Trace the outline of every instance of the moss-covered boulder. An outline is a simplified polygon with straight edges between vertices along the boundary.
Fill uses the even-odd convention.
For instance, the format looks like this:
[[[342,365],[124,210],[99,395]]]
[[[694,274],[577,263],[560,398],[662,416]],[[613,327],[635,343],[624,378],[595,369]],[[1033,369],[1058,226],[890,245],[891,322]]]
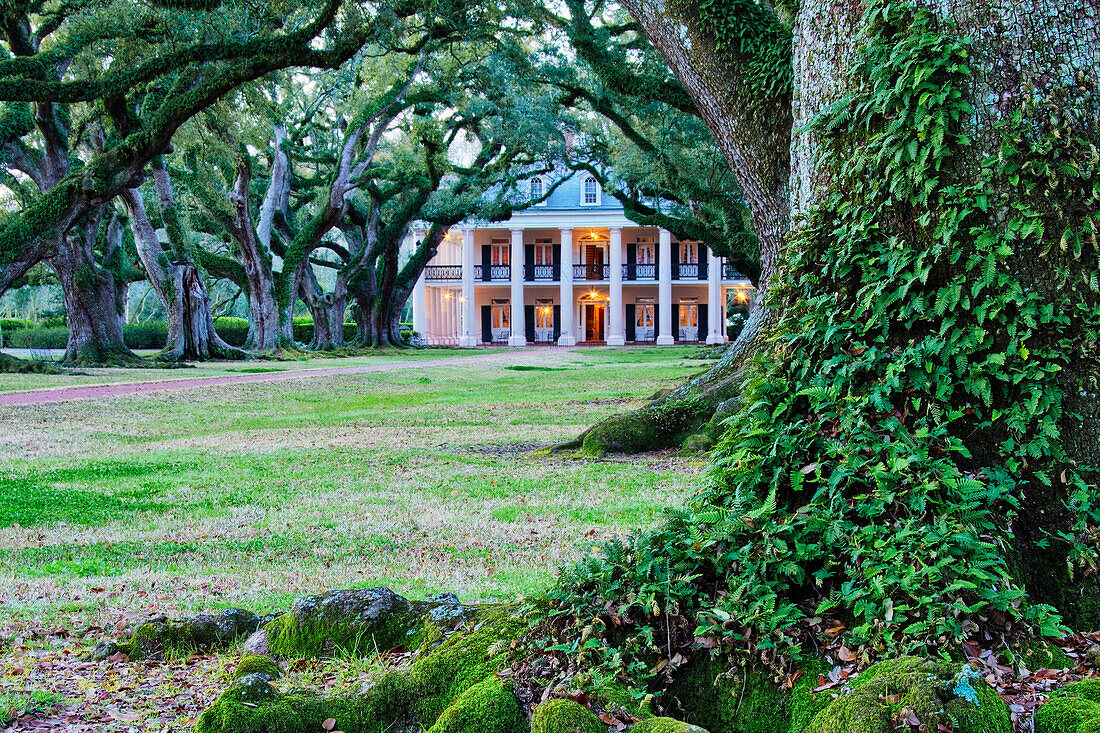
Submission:
[[[246,655],[240,661],[234,671],[232,678],[237,680],[245,676],[255,674],[264,676],[269,681],[279,680],[282,676],[282,669],[277,661],[264,655]]]
[[[117,645],[103,645],[102,652],[98,646],[94,657],[104,658],[103,653],[121,651],[132,659],[163,656],[167,652],[184,653],[198,650],[224,647],[235,643],[239,637],[252,633],[258,627],[260,620],[255,614],[243,609],[231,608],[214,615],[203,615],[177,620],[171,620],[163,616],[148,620],[137,626],[127,641]]]
[[[654,717],[638,722],[630,728],[631,733],[707,733],[707,731],[699,726],[667,717]]]
[[[504,684],[493,675],[474,685],[461,694],[439,717],[433,726],[429,729],[429,733],[523,733],[529,728],[511,688],[511,683]]]
[[[1100,730],[1100,679],[1088,679],[1069,685],[1061,689],[1037,710],[1034,719],[1034,733],[1094,733]]]
[[[305,658],[345,654],[351,656],[376,649],[384,651],[406,643],[417,629],[419,619],[408,600],[386,587],[351,590],[339,590],[297,599],[289,611],[264,625],[271,653],[283,657]]]
[[[592,712],[574,701],[565,699],[554,699],[539,705],[533,709],[531,724],[531,733],[607,733],[608,727]]]
[[[833,699],[827,693],[813,693],[820,673],[828,668],[819,661],[803,662],[801,673],[790,688],[778,683],[767,671],[742,668],[728,670],[716,659],[700,656],[685,668],[667,695],[674,708],[674,714],[686,721],[713,731],[735,730],[739,733],[801,733],[815,715]]]
[[[1011,716],[1006,704],[975,670],[965,665],[951,665],[910,657],[902,657],[877,663],[855,678],[847,688],[818,713],[801,733],[888,733],[896,729],[896,724],[903,721],[932,730],[942,726],[957,733],[1012,733]]]
[[[509,729],[490,727],[497,724],[487,720],[482,728],[461,728],[470,717],[462,711],[499,711],[502,722],[515,721],[512,713],[518,711],[518,703],[494,675],[506,664],[510,644],[526,626],[510,607],[480,607],[462,629],[446,637],[428,621],[418,657],[407,670],[387,673],[362,694],[338,696],[301,693],[277,694],[259,703],[243,700],[239,688],[242,681],[261,676],[256,672],[240,679],[201,716],[195,733],[318,733],[322,721],[332,717],[344,733],[375,733],[379,730],[428,730],[442,721],[445,712],[450,722],[439,731],[526,731],[526,722],[520,717],[522,727]],[[478,694],[465,695],[472,688],[489,680],[496,688],[483,687]]]
[[[426,624],[453,624],[470,613],[469,607],[463,606],[453,594],[444,594],[425,601],[411,602],[386,587],[350,590],[338,590],[297,599],[289,611],[269,621],[246,642],[246,651],[292,658],[318,657],[383,652],[399,646],[415,646],[421,642],[418,633]]]

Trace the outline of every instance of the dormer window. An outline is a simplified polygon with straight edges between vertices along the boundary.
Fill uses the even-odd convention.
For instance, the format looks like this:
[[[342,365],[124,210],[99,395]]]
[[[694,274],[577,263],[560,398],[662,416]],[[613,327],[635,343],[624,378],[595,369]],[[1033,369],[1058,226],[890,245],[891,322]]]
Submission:
[[[542,179],[537,177],[532,179],[531,180],[529,185],[531,201],[538,202],[534,205],[542,206],[547,204],[545,200],[540,201],[545,192],[545,185]]]
[[[592,176],[587,176],[584,181],[582,197],[582,205],[596,206],[600,205],[600,188],[597,180]]]

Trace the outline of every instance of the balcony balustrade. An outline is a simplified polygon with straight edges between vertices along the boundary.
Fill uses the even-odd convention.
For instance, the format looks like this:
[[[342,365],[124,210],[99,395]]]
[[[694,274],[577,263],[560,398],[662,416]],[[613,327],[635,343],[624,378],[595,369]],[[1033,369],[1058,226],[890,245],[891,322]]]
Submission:
[[[741,280],[748,279],[745,275],[738,271],[734,265],[728,262],[724,263],[723,274],[724,279],[731,280]]]
[[[460,281],[462,277],[462,265],[430,265],[425,268],[424,275],[426,281]]]
[[[531,265],[529,264],[524,266],[524,279],[528,282],[547,281],[551,282],[559,280],[560,275],[558,266],[554,265]]]
[[[627,281],[648,280],[657,280],[657,265],[652,263],[646,264],[623,264],[623,279]]]
[[[573,276],[574,280],[604,281],[609,279],[610,273],[610,266],[606,264],[573,264]]]

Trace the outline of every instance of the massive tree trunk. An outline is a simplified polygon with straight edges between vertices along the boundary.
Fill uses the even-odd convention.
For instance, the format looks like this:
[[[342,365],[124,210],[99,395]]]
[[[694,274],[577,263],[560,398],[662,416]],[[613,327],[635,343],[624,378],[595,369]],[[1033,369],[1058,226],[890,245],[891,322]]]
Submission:
[[[754,231],[759,239],[761,271],[750,316],[740,335],[711,370],[635,412],[614,416],[595,425],[562,448],[583,448],[589,452],[637,452],[679,445],[688,434],[705,433],[706,439],[693,441],[698,448],[708,444],[720,432],[722,419],[738,402],[745,366],[766,341],[767,325],[773,320],[764,300],[779,262],[790,218],[787,190],[792,126],[791,91],[787,69],[776,68],[770,85],[738,75],[737,69],[776,49],[789,54],[789,35],[772,9],[761,7],[754,12],[754,27],[742,49],[718,48],[715,33],[690,1],[685,12],[673,14],[664,0],[622,0],[622,4],[638,22],[693,99],[731,167],[750,209]]]
[[[889,464],[886,447],[874,446],[864,427],[919,446],[907,471],[916,486],[926,459],[951,498],[951,472],[1014,498],[982,505],[1005,538],[1009,573],[1032,600],[1050,603],[1074,626],[1093,628],[1100,620],[1096,549],[1087,528],[1098,511],[1096,493],[1100,455],[1100,402],[1096,393],[1100,308],[1097,192],[1100,92],[1094,74],[1100,66],[1100,29],[1093,9],[1044,0],[1018,4],[992,4],[975,0],[921,0],[903,8],[883,2],[802,1],[794,28],[794,128],[790,205],[797,225],[779,274],[782,296],[780,368],[768,376],[804,398],[770,414],[777,424],[809,417],[829,439],[804,440],[790,457],[797,465],[830,466],[841,455]],[[731,485],[740,485],[745,475],[726,468]],[[962,565],[987,561],[977,550]],[[790,509],[805,498],[794,490]]]
[[[835,618],[846,647],[864,660],[912,652],[973,653],[970,644],[998,653],[1062,635],[1061,621],[1082,632],[1100,626],[1100,393],[1100,242],[1100,86],[1100,30],[1095,9],[1051,0],[995,4],[980,0],[801,0],[794,27],[793,223],[771,283],[769,339],[745,378],[744,404],[728,422],[707,477],[685,507],[653,531],[634,536],[573,567],[550,598],[574,620],[563,640],[585,629],[619,646],[623,668],[724,650],[736,660],[812,653],[826,637],[807,628]],[[644,645],[656,653],[632,660],[626,651]],[[653,640],[662,623],[670,634]]]
[[[125,345],[123,334],[123,297],[125,285],[117,280],[114,273],[100,265],[95,253],[96,241],[103,218],[103,209],[98,209],[74,226],[59,245],[56,253],[49,262],[61,285],[69,328],[69,334],[64,363],[76,365],[134,365],[142,360]]]
[[[276,218],[285,219],[289,205],[290,188],[288,159],[284,146],[287,135],[284,126],[277,124],[273,129],[271,178],[260,211],[259,220],[253,230],[247,196],[251,173],[248,163],[245,159],[239,164],[237,181],[231,198],[237,212],[229,230],[238,244],[237,257],[244,268],[249,308],[249,329],[246,348],[258,351],[275,351],[285,333],[281,327],[273,272],[272,241]]]
[[[167,243],[163,243],[149,221],[140,189],[131,189],[121,196],[130,216],[138,253],[150,283],[164,306],[168,321],[168,341],[165,349],[158,358],[165,361],[199,361],[214,358],[245,358],[247,353],[224,342],[216,331],[208,292],[201,272],[194,262],[190,248],[183,240],[185,236],[176,207],[170,177],[160,157],[151,164],[160,213],[165,225]]]

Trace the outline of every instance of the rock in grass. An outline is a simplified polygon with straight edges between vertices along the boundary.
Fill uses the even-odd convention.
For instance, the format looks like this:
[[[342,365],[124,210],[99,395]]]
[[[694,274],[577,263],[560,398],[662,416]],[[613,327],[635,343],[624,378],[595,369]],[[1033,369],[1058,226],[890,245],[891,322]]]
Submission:
[[[1034,717],[1034,733],[1100,733],[1100,679],[1088,679],[1069,685],[1057,691],[1055,696],[1039,707]]]
[[[534,707],[531,723],[531,733],[606,733],[608,726],[600,721],[594,713],[574,701],[565,699],[554,699]]]
[[[639,722],[630,728],[631,733],[707,733],[706,730],[698,726],[667,717],[654,717]]]
[[[224,610],[217,615],[204,615],[172,621],[163,616],[145,621],[136,628],[127,642],[119,647],[132,659],[161,655],[167,651],[188,651],[221,647],[235,643],[238,638],[255,630],[259,624],[259,618],[247,610],[233,608]]]
[[[251,653],[273,654],[282,657],[322,657],[340,654],[359,655],[383,652],[398,646],[412,646],[420,642],[418,634],[425,622],[438,625],[455,623],[469,613],[469,608],[462,605],[454,594],[444,594],[421,602],[410,602],[387,587],[350,590],[337,590],[296,600],[288,612],[265,624],[262,630],[246,640],[245,649]]]
[[[817,713],[802,733],[889,733],[894,730],[895,716],[934,731],[941,725],[957,733],[1012,733],[1011,716],[1006,704],[975,670],[965,665],[952,665],[911,657],[900,657],[875,664],[858,676],[842,694]]]

